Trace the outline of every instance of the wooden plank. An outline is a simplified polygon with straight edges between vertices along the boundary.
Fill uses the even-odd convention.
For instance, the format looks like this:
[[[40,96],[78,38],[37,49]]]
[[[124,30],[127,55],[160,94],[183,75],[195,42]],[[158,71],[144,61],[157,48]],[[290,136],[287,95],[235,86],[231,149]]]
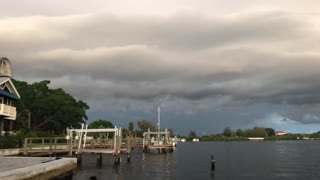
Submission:
[[[114,132],[117,130],[113,128],[112,129],[108,128],[104,129],[86,129],[88,130],[84,129],[70,129],[67,131],[80,132],[86,132],[87,130],[87,133],[91,133],[95,132],[99,133],[100,132]]]
[[[81,153],[98,153],[113,154],[114,152],[114,150],[112,149],[81,149]]]

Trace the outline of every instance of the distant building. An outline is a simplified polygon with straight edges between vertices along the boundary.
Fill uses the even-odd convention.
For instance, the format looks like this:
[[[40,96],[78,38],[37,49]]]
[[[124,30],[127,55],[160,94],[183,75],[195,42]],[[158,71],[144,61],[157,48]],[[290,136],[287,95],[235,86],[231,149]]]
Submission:
[[[7,58],[3,57],[4,58],[0,58],[0,136],[4,135],[4,130],[11,132],[12,130],[13,122],[16,118],[17,113],[16,110],[15,104],[14,102],[20,99],[20,96],[13,84],[11,80],[12,76],[12,67],[10,62]],[[8,129],[4,129],[5,126]]]
[[[265,139],[262,137],[249,137],[248,139],[251,141],[263,141]]]
[[[287,135],[288,133],[281,131],[276,131],[275,134],[277,136]]]

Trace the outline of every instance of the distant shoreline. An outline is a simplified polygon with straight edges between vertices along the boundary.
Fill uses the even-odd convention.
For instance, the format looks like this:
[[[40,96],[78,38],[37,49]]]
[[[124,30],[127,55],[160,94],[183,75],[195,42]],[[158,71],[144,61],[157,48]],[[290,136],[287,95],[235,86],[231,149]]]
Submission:
[[[295,135],[285,135],[283,136],[279,136],[261,137],[235,137],[217,136],[204,136],[199,140],[202,141],[269,141],[286,140],[320,140],[320,138],[313,138],[309,136]],[[250,138],[252,139],[249,139]]]

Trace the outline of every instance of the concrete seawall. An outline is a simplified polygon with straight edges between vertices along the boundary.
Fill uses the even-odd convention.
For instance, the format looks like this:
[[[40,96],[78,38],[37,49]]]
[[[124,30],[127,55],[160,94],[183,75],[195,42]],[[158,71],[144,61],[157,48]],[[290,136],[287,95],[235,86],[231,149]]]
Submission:
[[[18,155],[20,153],[20,149],[0,149],[0,156],[7,156]]]
[[[0,157],[0,180],[10,180],[33,179],[49,179],[63,174],[71,171],[76,168],[77,162],[76,158],[64,158],[60,159],[50,158],[28,157]]]

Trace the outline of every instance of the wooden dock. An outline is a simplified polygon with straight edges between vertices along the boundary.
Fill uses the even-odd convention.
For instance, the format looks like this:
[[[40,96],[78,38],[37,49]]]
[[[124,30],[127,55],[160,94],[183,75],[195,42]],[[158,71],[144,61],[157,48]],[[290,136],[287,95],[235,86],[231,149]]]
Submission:
[[[157,150],[159,154],[161,152],[165,153],[168,152],[173,152],[174,148],[176,142],[171,138],[170,137],[170,133],[167,129],[163,132],[157,131],[159,132],[150,132],[150,128],[148,131],[149,132],[144,132],[143,137],[143,151],[145,152],[149,152],[152,150]]]
[[[135,147],[138,141],[137,139],[132,137],[133,136],[128,136],[126,139],[122,138],[122,132],[121,128],[116,128],[118,127],[113,128],[97,129],[89,129],[82,127],[82,129],[69,129],[67,138],[69,143],[69,155],[75,154],[78,158],[78,162],[81,162],[81,153],[97,153],[97,163],[102,163],[102,154],[112,154],[115,160],[115,164],[119,164],[121,161],[121,153],[126,153],[127,157],[127,161],[129,162],[131,158],[131,151],[133,147]]]
[[[66,154],[69,152],[70,146],[68,142],[65,137],[42,137],[40,138],[25,138],[23,153],[26,156],[36,156],[47,155],[51,156],[59,154]]]
[[[127,161],[130,162],[131,156],[131,151],[135,148],[143,148],[143,152],[150,152],[153,150],[164,153],[169,152],[173,152],[176,141],[172,138],[170,138],[170,132],[166,130],[163,132],[145,132],[143,138],[138,138],[128,134],[126,138],[123,137],[121,128],[88,129],[82,125],[82,129],[67,129],[67,137],[54,137],[32,138],[26,138],[24,143],[23,154],[26,156],[62,156],[60,155],[76,156],[78,160],[78,163],[81,163],[81,154],[86,153],[97,154],[97,163],[102,163],[102,154],[110,154],[114,156],[115,164],[119,164],[121,161],[121,154],[126,154]]]
[[[121,153],[126,153],[128,157],[126,158],[130,158],[131,152],[134,148],[143,148],[143,139],[132,136],[127,136],[126,138],[122,138],[121,129],[100,129],[96,130],[92,129],[85,130],[77,129],[68,130],[68,137],[52,137],[30,138],[25,138],[24,146],[23,149],[15,149],[13,154],[17,155],[22,152],[26,156],[60,156],[65,155],[74,156],[81,156],[82,153],[110,154],[114,155],[115,157],[119,157]],[[13,150],[5,150],[0,152],[0,156],[11,155]],[[109,132],[113,135],[108,135]],[[91,134],[92,136],[87,136]]]
[[[48,179],[62,175],[68,173],[71,177],[72,175],[71,171],[76,168],[77,162],[77,158],[64,158],[58,159],[54,158],[32,157],[0,157],[0,180],[11,180],[30,179],[34,180],[41,179]]]

